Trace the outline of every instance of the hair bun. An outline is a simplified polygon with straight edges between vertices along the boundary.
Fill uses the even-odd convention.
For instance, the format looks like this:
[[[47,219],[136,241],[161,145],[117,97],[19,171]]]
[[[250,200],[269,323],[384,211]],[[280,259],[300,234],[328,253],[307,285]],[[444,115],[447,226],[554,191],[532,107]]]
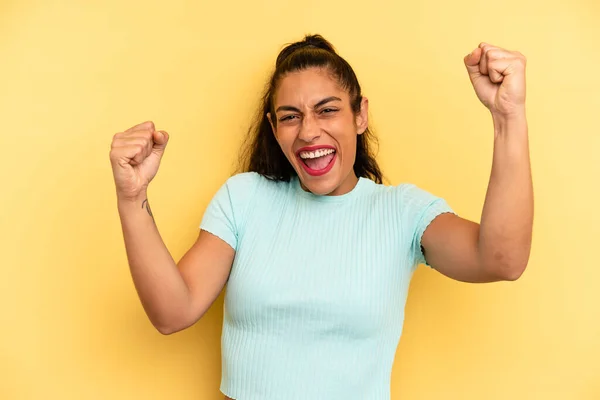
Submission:
[[[336,51],[332,44],[325,39],[325,38],[320,35],[316,34],[317,35],[306,35],[304,39],[301,43],[303,43],[305,47],[311,46],[325,50],[336,54]]]
[[[318,34],[313,35],[306,35],[303,40],[293,43],[287,45],[279,54],[276,61],[276,66],[278,66],[289,56],[296,51],[305,48],[315,48],[324,50],[332,53],[337,54],[335,49],[333,45],[322,36]]]

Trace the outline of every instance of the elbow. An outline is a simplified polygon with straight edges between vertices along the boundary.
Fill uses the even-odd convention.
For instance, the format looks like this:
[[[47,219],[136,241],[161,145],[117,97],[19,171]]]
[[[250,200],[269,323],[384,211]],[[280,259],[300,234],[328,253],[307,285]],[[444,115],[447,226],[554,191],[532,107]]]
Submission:
[[[520,262],[522,263],[517,263],[503,264],[499,265],[494,268],[494,274],[498,280],[503,281],[517,281],[523,274],[527,266],[527,262]]]
[[[190,325],[188,324],[181,323],[177,321],[151,321],[156,330],[161,334],[167,336],[181,331],[187,328]]]
[[[181,306],[175,307],[170,307],[152,310],[154,312],[147,311],[147,316],[154,327],[161,335],[170,335],[186,329],[192,325],[196,320],[193,316],[189,306],[186,303]]]
[[[193,325],[205,314],[206,310],[204,309],[195,311],[186,307],[186,308],[174,313],[172,309],[169,314],[159,318],[151,319],[152,324],[157,330],[157,331],[163,335],[170,335],[185,330]]]
[[[502,251],[498,249],[492,253],[483,264],[487,266],[486,270],[490,271],[490,275],[494,276],[497,281],[516,281],[521,278],[527,267],[530,253],[529,248],[525,252],[517,251]]]
[[[519,265],[510,267],[505,269],[501,277],[504,281],[516,281],[521,277],[524,272],[526,268],[526,264],[522,265]]]
[[[159,325],[154,325],[158,332],[163,335],[167,336],[178,332],[182,330],[182,329],[171,326]]]

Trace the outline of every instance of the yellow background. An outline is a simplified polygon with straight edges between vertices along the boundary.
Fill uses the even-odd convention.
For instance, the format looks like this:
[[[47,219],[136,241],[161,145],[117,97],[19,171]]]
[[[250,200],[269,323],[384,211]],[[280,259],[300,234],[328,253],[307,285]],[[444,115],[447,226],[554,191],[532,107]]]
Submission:
[[[1,273],[0,284],[0,399],[220,399],[220,333],[222,318],[222,296],[196,326],[172,336],[160,336],[147,320],[134,289],[125,257],[108,154],[113,133],[149,119],[172,136],[158,176],[150,187],[151,204],[163,238],[177,261],[195,240],[201,216],[212,195],[234,169],[237,150],[276,55],[285,43],[300,39],[304,33],[323,33],[354,67],[370,100],[371,119],[380,139],[379,161],[391,184],[410,181],[446,198],[462,216],[479,220],[491,164],[493,127],[488,111],[477,101],[463,65],[463,57],[482,41],[521,51],[528,57],[528,110],[536,201],[534,244],[529,268],[518,282],[480,285],[457,283],[421,267],[415,276],[408,299],[406,321],[392,376],[392,399],[600,399],[600,263],[597,257],[599,228],[600,4],[596,0],[475,2],[430,0],[409,2],[340,0],[330,1],[144,1],[4,1],[0,3],[0,172]]]

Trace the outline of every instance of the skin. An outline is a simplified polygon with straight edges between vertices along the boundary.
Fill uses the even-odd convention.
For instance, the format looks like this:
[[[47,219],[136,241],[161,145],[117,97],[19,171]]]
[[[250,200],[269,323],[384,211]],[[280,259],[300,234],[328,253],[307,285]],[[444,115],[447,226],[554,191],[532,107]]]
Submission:
[[[494,146],[493,165],[481,219],[479,223],[451,214],[439,215],[429,226],[422,237],[422,244],[427,261],[435,269],[454,280],[476,283],[517,280],[525,270],[530,255],[533,218],[533,193],[528,146],[528,133],[525,108],[525,58],[521,53],[507,50],[482,42],[476,49],[463,59],[476,95],[491,113],[494,129]],[[352,170],[356,149],[356,136],[366,130],[368,102],[365,97],[360,114],[354,115],[349,107],[349,96],[326,70],[313,68],[286,74],[277,90],[274,102],[275,116],[268,115],[275,136],[282,150],[296,171],[305,190],[322,195],[339,195],[347,193],[355,186],[357,179]],[[337,148],[338,158],[333,169],[323,176],[314,177],[305,172],[296,156],[296,151],[305,145],[333,145]],[[323,104],[322,100],[333,97],[340,98]]]
[[[519,52],[505,49],[483,42],[463,60],[476,95],[492,116],[494,146],[492,168],[480,223],[471,222],[450,214],[444,214],[436,218],[423,235],[422,242],[428,262],[441,273],[455,280],[476,283],[517,280],[523,273],[528,263],[531,249],[534,209],[534,201],[528,139],[528,127],[526,115],[526,81],[525,77],[526,57]]]
[[[519,278],[527,266],[531,245],[533,218],[533,189],[529,156],[527,119],[525,109],[525,58],[521,53],[482,43],[463,59],[476,95],[492,115],[494,148],[492,169],[480,223],[472,222],[451,214],[439,215],[429,226],[421,239],[428,263],[443,274],[458,281],[475,282],[511,281]],[[157,171],[169,139],[167,132],[157,130],[150,120],[113,135],[110,157],[116,187],[118,207],[131,274],[142,305],[151,322],[160,333],[167,335],[186,329],[202,317],[224,288],[236,253],[227,243],[205,231],[201,231],[196,241],[177,264],[173,260],[160,235],[149,206],[147,188]],[[348,96],[325,71],[307,70],[284,77],[276,95],[276,107],[289,106],[295,109],[278,110],[275,117],[291,114],[296,116],[286,123],[271,121],[278,143],[298,173],[305,190],[324,195],[340,195],[352,190],[358,180],[352,169],[356,148],[356,139],[367,127],[367,99],[363,99],[361,112],[355,116],[350,109]],[[326,144],[335,146],[338,153],[337,165],[323,177],[313,177],[305,173],[295,157],[295,149],[310,144]],[[315,107],[319,102],[332,96],[340,98]]]
[[[267,114],[275,136],[282,150],[297,173],[304,189],[318,195],[342,195],[352,190],[358,181],[353,169],[356,154],[357,136],[366,130],[368,123],[368,99],[363,96],[360,112],[355,115],[351,109],[349,93],[339,86],[335,78],[324,69],[318,68],[312,68],[287,74],[282,80],[274,96],[275,116]],[[335,146],[337,155],[332,170],[321,176],[312,176],[305,171],[296,155],[296,151],[304,146],[328,145]]]

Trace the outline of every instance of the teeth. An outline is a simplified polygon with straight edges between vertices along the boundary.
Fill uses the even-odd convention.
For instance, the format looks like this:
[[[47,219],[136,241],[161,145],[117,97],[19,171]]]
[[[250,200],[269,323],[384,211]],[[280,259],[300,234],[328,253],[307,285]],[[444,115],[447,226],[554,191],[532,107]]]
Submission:
[[[309,159],[321,157],[335,152],[335,150],[333,149],[318,149],[320,150],[312,151],[304,151],[299,154],[302,159]]]

